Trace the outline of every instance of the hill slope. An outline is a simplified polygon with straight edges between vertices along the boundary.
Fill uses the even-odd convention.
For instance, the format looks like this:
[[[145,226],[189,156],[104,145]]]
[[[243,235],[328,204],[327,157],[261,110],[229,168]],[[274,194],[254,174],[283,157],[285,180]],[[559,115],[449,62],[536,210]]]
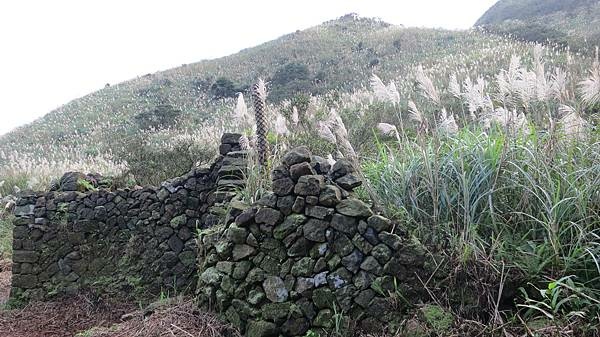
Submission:
[[[549,40],[553,42],[578,48],[588,49],[592,48],[600,42],[600,1],[596,0],[501,0],[492,7],[477,21],[476,26],[484,27],[490,31],[505,34],[510,34],[518,38],[530,41],[543,42]]]
[[[68,103],[31,124],[0,137],[0,181],[20,175],[21,180],[5,183],[6,187],[25,184],[33,176],[39,177],[32,185],[68,170],[98,171],[110,174],[132,171],[144,182],[153,182],[185,172],[193,162],[205,157],[213,150],[212,144],[223,130],[242,131],[230,122],[237,92],[247,93],[248,86],[260,77],[270,80],[269,103],[285,102],[276,108],[284,114],[290,109],[289,99],[302,100],[308,95],[319,96],[324,101],[339,104],[341,95],[367,86],[372,73],[377,73],[386,81],[395,80],[404,103],[415,96],[414,72],[421,64],[438,83],[447,82],[452,73],[457,74],[460,81],[470,78],[490,78],[509,64],[511,55],[525,55],[530,59],[531,45],[476,31],[452,31],[395,26],[376,20],[349,15],[306,30],[293,33],[227,57],[205,61],[139,77],[101,90]],[[548,66],[566,59],[555,52],[552,60],[548,59]],[[141,175],[159,171],[162,175],[147,177]],[[366,108],[358,103],[350,109],[359,110]]]

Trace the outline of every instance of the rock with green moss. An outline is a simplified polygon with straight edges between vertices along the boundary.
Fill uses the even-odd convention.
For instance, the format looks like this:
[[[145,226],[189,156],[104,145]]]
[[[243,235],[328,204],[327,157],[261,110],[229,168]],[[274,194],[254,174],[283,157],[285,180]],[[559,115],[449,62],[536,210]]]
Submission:
[[[279,337],[279,330],[275,324],[270,322],[262,321],[251,321],[248,325],[246,333],[246,337]]]

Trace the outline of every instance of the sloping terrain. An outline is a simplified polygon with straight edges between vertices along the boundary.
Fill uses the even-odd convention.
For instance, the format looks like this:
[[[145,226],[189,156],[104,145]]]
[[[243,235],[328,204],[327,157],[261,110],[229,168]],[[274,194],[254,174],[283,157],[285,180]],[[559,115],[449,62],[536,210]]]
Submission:
[[[0,138],[0,166],[11,164],[14,171],[25,172],[33,167],[49,171],[96,167],[107,173],[123,170],[113,162],[132,159],[119,156],[151,137],[159,144],[170,141],[174,138],[195,137],[200,125],[221,125],[235,105],[234,97],[240,92],[244,92],[260,76],[270,81],[269,103],[292,98],[298,93],[324,94],[334,90],[347,91],[367,85],[372,72],[383,74],[389,79],[402,77],[419,64],[439,66],[444,61],[446,67],[463,68],[478,61],[493,64],[492,60],[499,56],[487,52],[491,50],[527,50],[527,46],[476,32],[407,28],[350,15],[303,31],[298,31],[262,45],[244,50],[234,55],[187,65],[161,72],[145,75],[120,84],[113,85],[70,102],[43,117]],[[176,129],[175,133],[155,134],[156,129]],[[184,172],[188,168],[174,168]],[[492,74],[495,69],[485,69]]]
[[[529,41],[542,42],[551,41],[563,45],[569,45],[574,48],[590,50],[600,42],[600,1],[596,0],[500,0],[477,21],[476,26],[481,26],[490,31],[505,34],[509,34],[515,37]]]

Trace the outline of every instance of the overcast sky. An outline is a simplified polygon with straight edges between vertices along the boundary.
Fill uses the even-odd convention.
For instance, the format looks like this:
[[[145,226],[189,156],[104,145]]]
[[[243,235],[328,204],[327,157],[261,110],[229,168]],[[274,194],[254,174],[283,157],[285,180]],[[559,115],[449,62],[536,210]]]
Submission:
[[[17,126],[30,122],[65,103],[99,89],[107,83],[114,84],[137,76],[207,59],[228,55],[297,30],[307,28],[352,12],[368,17],[379,17],[388,22],[408,26],[466,29],[472,25],[496,0],[264,0],[244,1],[220,0],[208,1],[166,0],[162,1],[146,0],[0,0],[0,135]]]

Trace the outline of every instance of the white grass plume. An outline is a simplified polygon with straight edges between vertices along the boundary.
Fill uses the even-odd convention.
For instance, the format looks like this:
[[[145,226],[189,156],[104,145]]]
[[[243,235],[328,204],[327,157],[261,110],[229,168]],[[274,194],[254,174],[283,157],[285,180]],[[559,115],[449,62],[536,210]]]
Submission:
[[[561,105],[559,108],[560,113],[563,115],[558,123],[563,133],[567,138],[567,140],[581,140],[586,138],[589,130],[589,125],[587,121],[581,117],[579,113],[577,113],[576,109],[571,106],[565,105]]]
[[[590,72],[590,76],[584,80],[579,83],[579,91],[585,104],[589,106],[593,106],[600,103],[600,67],[597,67]]]
[[[416,71],[416,78],[418,85],[422,92],[425,97],[428,98],[437,105],[441,105],[441,99],[439,94],[433,82],[425,73],[423,66],[419,65]]]

